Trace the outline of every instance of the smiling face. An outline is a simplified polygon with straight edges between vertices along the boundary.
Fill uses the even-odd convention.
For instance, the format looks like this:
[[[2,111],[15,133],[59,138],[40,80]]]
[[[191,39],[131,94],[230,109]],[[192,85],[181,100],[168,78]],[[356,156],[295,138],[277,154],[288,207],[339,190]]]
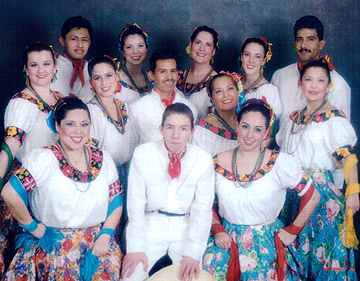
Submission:
[[[222,111],[235,110],[238,103],[238,99],[239,97],[235,82],[231,77],[227,76],[223,76],[218,78],[212,82],[212,93],[211,100],[213,104],[217,110]]]
[[[142,64],[145,59],[146,59],[146,55],[148,50],[145,43],[144,39],[141,35],[137,34],[133,34],[127,36],[124,42],[124,47],[122,53],[125,59],[126,63],[132,64],[133,65],[137,65]]]
[[[194,132],[190,119],[187,115],[183,114],[174,113],[165,118],[164,126],[160,126],[160,131],[164,138],[165,143],[170,152],[174,153],[178,153],[182,151],[187,144],[188,140],[190,139]]]
[[[32,86],[43,86],[50,85],[52,79],[56,72],[56,65],[54,64],[54,60],[52,55],[50,51],[43,50],[39,52],[35,51],[28,54],[27,60],[27,64],[28,65],[24,66],[26,73],[30,80]]]
[[[259,44],[255,43],[251,43],[247,44],[242,54],[241,53],[241,58],[242,66],[247,76],[255,73],[260,74],[261,67],[266,64],[265,52],[264,47]]]
[[[319,59],[320,52],[323,48],[325,44],[325,40],[319,40],[317,32],[315,28],[313,29],[304,28],[297,31],[297,35],[295,39],[294,44],[295,50],[298,56],[300,63],[305,64],[305,63]]]
[[[238,124],[237,130],[239,146],[243,149],[250,151],[257,149],[259,150],[263,141],[267,135],[266,118],[259,112],[255,111],[251,111],[243,114],[241,119]]]
[[[210,63],[211,57],[215,54],[215,50],[214,41],[213,35],[205,31],[200,31],[194,40],[191,44],[190,53],[191,58],[195,61],[199,63]]]
[[[325,101],[325,96],[328,90],[329,83],[329,79],[326,70],[320,67],[309,67],[305,72],[302,78],[301,83],[301,88],[304,95],[308,103],[315,103],[319,105]]]
[[[85,28],[74,28],[70,30],[70,32],[64,37],[66,38],[61,37],[60,36],[59,41],[64,48],[65,48],[65,52],[70,58],[76,62],[80,62],[83,60],[87,53],[91,42],[89,33],[87,29]]]
[[[89,116],[87,111],[83,109],[75,109],[67,112],[64,119],[61,120],[60,124],[56,124],[56,129],[59,134],[61,144],[67,152],[70,151],[75,151],[81,149],[87,141],[89,137],[90,131],[90,121]]]
[[[165,59],[163,60],[157,60],[156,63],[155,72],[150,71],[149,74],[150,78],[154,80],[154,88],[157,93],[163,98],[169,98],[175,88],[177,80],[178,73],[176,61],[175,59]]]
[[[94,66],[91,73],[90,83],[94,88],[97,94],[101,97],[113,97],[114,94],[117,88],[117,75],[115,70],[112,66],[107,63],[99,63]]]

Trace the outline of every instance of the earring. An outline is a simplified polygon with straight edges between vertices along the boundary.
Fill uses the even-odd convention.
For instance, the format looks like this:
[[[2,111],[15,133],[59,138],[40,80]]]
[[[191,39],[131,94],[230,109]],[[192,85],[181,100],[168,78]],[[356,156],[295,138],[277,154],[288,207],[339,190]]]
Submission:
[[[57,69],[56,72],[52,78],[51,83],[54,83],[52,84],[56,83],[57,79],[56,73],[57,75]]]

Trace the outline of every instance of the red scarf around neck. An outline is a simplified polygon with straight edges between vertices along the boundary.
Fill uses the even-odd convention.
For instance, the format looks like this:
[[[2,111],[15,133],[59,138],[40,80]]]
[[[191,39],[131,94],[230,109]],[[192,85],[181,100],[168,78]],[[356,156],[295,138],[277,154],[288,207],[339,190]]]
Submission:
[[[171,95],[169,99],[161,99],[161,102],[165,103],[166,106],[168,106],[172,104],[175,98],[175,90],[174,90]]]
[[[168,167],[168,172],[171,178],[171,179],[178,178],[180,178],[179,177],[181,173],[181,162],[180,160],[184,155],[186,151],[186,146],[178,153],[173,153],[170,151],[169,150],[165,142],[164,140],[164,142],[165,146],[168,152],[168,154],[170,161]]]
[[[84,87],[85,83],[83,71],[83,69],[85,61],[84,59],[80,62],[79,63],[75,62],[65,53],[62,55],[67,59],[71,61],[73,65],[73,74],[71,79],[70,84],[71,89],[73,89],[74,84],[78,76],[79,76],[81,83],[82,87]]]

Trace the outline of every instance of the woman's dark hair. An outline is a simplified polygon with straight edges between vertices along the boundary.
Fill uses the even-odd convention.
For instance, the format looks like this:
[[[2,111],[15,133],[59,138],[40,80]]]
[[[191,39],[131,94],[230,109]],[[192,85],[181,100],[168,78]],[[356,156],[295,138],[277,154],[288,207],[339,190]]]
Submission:
[[[240,122],[244,114],[250,112],[258,112],[262,114],[266,120],[266,129],[268,128],[270,123],[271,117],[271,112],[269,108],[263,100],[253,98],[248,100],[243,103],[237,116],[237,121]]]
[[[218,79],[218,78],[225,77],[229,77],[232,81],[233,85],[236,87],[237,91],[238,89],[237,83],[232,76],[225,73],[220,73],[213,76],[208,80],[207,85],[207,92],[209,97],[211,98],[212,96],[213,91],[213,87],[214,81]]]
[[[94,67],[98,64],[105,63],[109,65],[113,68],[116,73],[117,69],[117,66],[114,60],[109,57],[110,56],[105,55],[105,56],[96,57],[90,60],[88,64],[88,72],[90,77],[92,76],[92,72]]]
[[[218,45],[218,34],[214,29],[204,25],[205,26],[200,26],[198,27],[192,32],[190,40],[193,42],[198,34],[203,31],[211,34],[213,38],[214,49],[217,49]]]
[[[120,34],[118,39],[120,46],[121,51],[124,51],[125,41],[128,36],[137,34],[143,37],[144,41],[146,45],[146,48],[148,48],[148,42],[147,37],[144,33],[144,31],[135,25],[131,25],[127,28],[124,28]]]
[[[194,117],[192,112],[190,108],[186,105],[182,103],[174,103],[174,104],[167,106],[164,112],[162,117],[162,121],[161,125],[163,128],[167,117],[171,115],[172,114],[179,114],[187,116],[190,120],[191,124],[191,129],[195,128],[194,127]]]
[[[243,54],[244,50],[248,44],[252,43],[256,43],[260,45],[264,48],[264,56],[265,58],[267,51],[268,53],[268,46],[264,41],[259,38],[247,38],[244,42],[241,47],[241,54]]]
[[[90,120],[91,122],[91,118],[89,110],[86,104],[79,99],[78,97],[73,96],[69,96],[60,99],[55,106],[54,118],[56,123],[60,126],[61,121],[66,117],[67,112],[78,109],[81,109],[85,110],[88,114]]]
[[[329,80],[329,84],[331,81],[330,70],[328,64],[324,59],[322,59],[318,60],[309,62],[303,66],[300,72],[300,81],[302,81],[304,75],[307,69],[311,68],[312,67],[318,67],[323,68],[326,72],[327,76]]]
[[[38,42],[28,46],[24,49],[22,58],[24,66],[27,66],[28,58],[28,54],[32,52],[38,52],[45,51],[49,51],[53,59],[54,64],[56,64],[56,60],[55,55],[52,48],[48,45],[44,43]]]

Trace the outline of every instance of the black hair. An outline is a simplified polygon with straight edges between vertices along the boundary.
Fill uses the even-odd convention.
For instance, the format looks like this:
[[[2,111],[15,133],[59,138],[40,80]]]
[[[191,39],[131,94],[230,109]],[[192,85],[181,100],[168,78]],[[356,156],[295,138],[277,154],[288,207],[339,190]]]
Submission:
[[[271,117],[271,112],[268,106],[267,106],[263,100],[253,98],[248,100],[243,103],[237,116],[237,121],[240,122],[244,114],[250,112],[257,112],[261,113],[266,120],[265,125],[266,123],[266,129],[268,128],[270,123]]]
[[[322,23],[317,17],[309,15],[302,17],[296,21],[295,25],[294,26],[294,40],[296,40],[298,31],[305,28],[310,29],[316,29],[319,41],[323,40],[324,28]]]
[[[180,114],[186,116],[190,119],[191,125],[191,129],[195,128],[194,127],[194,117],[192,112],[190,108],[186,105],[182,103],[175,103],[166,107],[166,108],[162,116],[162,121],[161,126],[164,127],[166,119],[166,118],[172,114]]]
[[[155,51],[150,58],[150,71],[154,73],[155,73],[156,66],[156,62],[159,60],[175,59],[177,65],[177,57],[174,51],[169,49],[159,49]]]
[[[102,56],[96,57],[90,60],[88,64],[88,72],[90,77],[92,76],[92,72],[94,67],[98,64],[105,63],[109,65],[113,68],[115,72],[117,71],[117,67],[114,61],[109,57],[105,55],[106,56]]]
[[[192,32],[190,40],[193,42],[198,34],[203,31],[211,34],[213,38],[214,49],[217,49],[218,45],[218,34],[214,29],[204,25],[198,27]]]
[[[134,35],[137,34],[143,37],[147,50],[148,48],[148,42],[147,37],[141,29],[135,25],[131,25],[127,28],[124,28],[120,34],[118,39],[120,46],[121,51],[125,50],[124,49],[125,43],[126,38],[130,35]]]
[[[211,77],[207,83],[207,91],[208,95],[211,99],[212,96],[213,88],[214,81],[219,78],[224,77],[228,77],[232,80],[233,84],[236,88],[238,90],[237,82],[236,82],[232,76],[225,73],[220,73]]]
[[[265,57],[268,51],[268,46],[264,41],[259,38],[247,38],[244,42],[241,47],[241,54],[243,53],[246,46],[251,43],[256,43],[260,45],[264,48],[264,57]]]
[[[54,118],[56,123],[60,126],[61,121],[66,117],[67,112],[72,111],[70,110],[82,109],[86,111],[89,117],[89,118],[91,122],[91,118],[89,110],[86,104],[77,97],[75,96],[69,96],[59,99],[59,100],[55,106]]]
[[[93,28],[89,20],[86,19],[80,16],[76,16],[74,17],[68,18],[63,25],[61,29],[61,36],[64,40],[66,36],[73,28],[74,28],[81,29],[79,28],[84,28],[88,30],[90,38],[91,40],[93,33]]]
[[[44,43],[38,42],[28,46],[24,49],[22,58],[24,66],[27,66],[28,58],[28,54],[32,52],[34,52],[49,51],[51,54],[55,65],[56,61],[56,60],[54,52],[52,48],[48,45]]]
[[[303,77],[307,69],[308,69],[312,67],[318,67],[323,68],[326,72],[327,76],[329,80],[329,84],[331,81],[330,70],[328,66],[328,63],[323,59],[319,59],[321,60],[312,61],[305,64],[300,71],[300,81],[302,82]]]

